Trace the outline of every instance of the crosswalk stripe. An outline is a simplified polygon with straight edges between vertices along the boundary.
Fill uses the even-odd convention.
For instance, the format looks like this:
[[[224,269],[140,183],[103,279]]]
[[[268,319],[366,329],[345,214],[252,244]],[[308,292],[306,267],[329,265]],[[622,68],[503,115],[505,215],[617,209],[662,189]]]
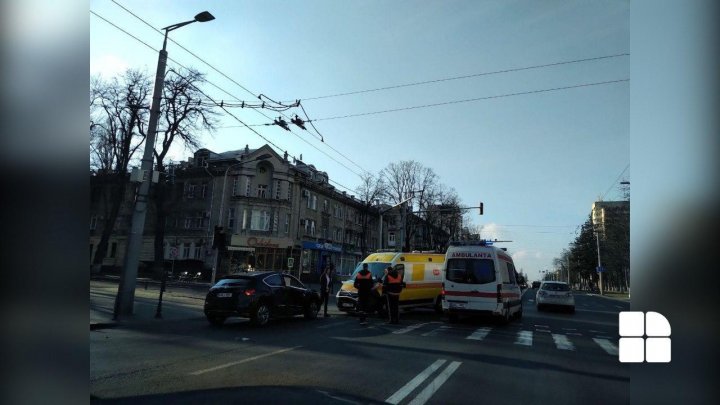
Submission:
[[[422,405],[426,403],[434,394],[447,380],[457,369],[462,363],[457,361],[453,361],[450,365],[445,368],[438,376],[415,397],[408,405]]]
[[[560,334],[552,334],[553,339],[557,348],[561,350],[567,350],[574,351],[575,349],[574,345],[568,340],[567,336]]]
[[[474,333],[473,333],[465,338],[467,339],[476,340],[483,340],[492,330],[492,328],[488,327],[478,328]]]
[[[427,332],[422,334],[422,336],[434,336],[438,334],[438,332],[449,329],[453,329],[452,328],[451,326],[441,326],[441,327],[431,330],[433,331]]]
[[[397,330],[392,332],[394,334],[403,334],[419,328],[423,326],[430,324],[428,323],[419,323],[421,324],[417,324],[411,325],[405,328]]]
[[[598,345],[610,355],[617,356],[618,354],[618,348],[607,339],[595,338],[593,338],[593,342],[594,340]]]
[[[436,361],[415,377],[391,396],[384,401],[391,404],[397,404],[401,401],[424,381],[433,373],[447,361],[443,359],[439,359]]]
[[[524,330],[519,332],[517,336],[517,341],[516,339],[515,344],[530,346],[532,345],[532,341],[533,333],[532,331],[526,331]]]

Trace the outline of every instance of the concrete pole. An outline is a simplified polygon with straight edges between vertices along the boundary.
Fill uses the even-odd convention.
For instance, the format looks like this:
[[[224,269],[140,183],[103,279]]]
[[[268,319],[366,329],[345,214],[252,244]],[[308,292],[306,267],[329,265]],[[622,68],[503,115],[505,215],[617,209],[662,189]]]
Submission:
[[[599,236],[599,232],[595,232],[596,236],[597,250],[598,265],[598,269],[602,267],[601,263],[600,248]],[[603,295],[603,272],[599,272],[599,287],[600,295]]]

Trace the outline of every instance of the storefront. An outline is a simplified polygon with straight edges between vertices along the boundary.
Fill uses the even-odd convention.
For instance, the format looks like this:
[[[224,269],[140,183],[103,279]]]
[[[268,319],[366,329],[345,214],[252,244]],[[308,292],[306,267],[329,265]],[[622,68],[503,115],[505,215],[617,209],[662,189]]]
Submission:
[[[293,241],[288,238],[279,238],[233,235],[231,239],[231,243],[228,249],[228,253],[232,252],[231,263],[231,271],[238,271],[269,270],[284,271],[288,270],[288,257],[293,257],[293,253],[298,256],[294,260],[300,259],[297,250],[292,250]]]
[[[315,282],[319,279],[319,276],[327,265],[332,265],[337,268],[340,262],[340,257],[342,253],[342,248],[338,245],[330,243],[306,242],[302,242],[301,273],[301,277],[304,281]]]

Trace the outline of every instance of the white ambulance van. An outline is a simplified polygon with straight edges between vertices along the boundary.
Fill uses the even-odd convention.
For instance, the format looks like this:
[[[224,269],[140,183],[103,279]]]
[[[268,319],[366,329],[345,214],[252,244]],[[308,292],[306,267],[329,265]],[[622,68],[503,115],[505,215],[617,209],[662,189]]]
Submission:
[[[520,319],[522,315],[521,289],[517,280],[518,276],[512,259],[505,249],[493,246],[493,242],[482,240],[463,241],[451,242],[446,254],[443,288],[442,293],[442,308],[450,322],[455,322],[460,315],[482,314],[495,316],[507,323],[511,319]]]

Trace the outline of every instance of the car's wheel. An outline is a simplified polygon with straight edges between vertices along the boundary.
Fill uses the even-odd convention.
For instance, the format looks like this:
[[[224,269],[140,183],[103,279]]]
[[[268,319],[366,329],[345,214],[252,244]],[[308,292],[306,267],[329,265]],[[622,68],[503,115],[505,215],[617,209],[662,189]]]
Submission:
[[[227,317],[219,316],[207,316],[207,320],[210,321],[208,322],[214,326],[220,326],[225,322],[226,318]]]
[[[315,319],[317,318],[317,314],[319,309],[318,304],[316,301],[312,301],[306,306],[304,316],[307,319]]]
[[[260,302],[254,311],[251,318],[252,323],[258,326],[262,326],[266,325],[269,321],[270,317],[270,308],[266,303]]]
[[[575,312],[575,307],[573,306],[571,307],[569,307],[569,312],[572,314],[576,313]]]
[[[459,321],[459,317],[457,314],[453,314],[451,313],[449,314],[448,315],[448,319],[449,323],[456,323]]]
[[[510,308],[508,307],[501,316],[500,318],[500,322],[503,324],[507,324],[510,322],[511,318],[510,312]]]

